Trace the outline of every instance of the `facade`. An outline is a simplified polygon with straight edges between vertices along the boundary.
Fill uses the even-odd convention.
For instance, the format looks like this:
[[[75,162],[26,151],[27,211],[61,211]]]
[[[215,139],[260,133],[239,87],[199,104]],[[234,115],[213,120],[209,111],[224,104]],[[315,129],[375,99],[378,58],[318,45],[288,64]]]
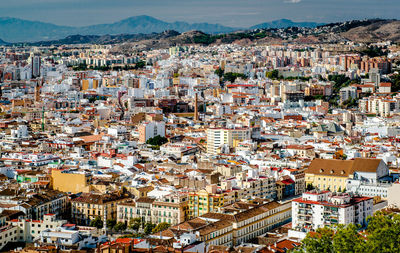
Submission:
[[[102,195],[98,194],[83,193],[82,195],[76,198],[71,200],[71,217],[74,223],[81,225],[89,225],[91,220],[95,219],[97,217],[101,217],[103,221],[110,220],[108,219],[117,220],[117,204],[129,200],[128,196],[119,195],[115,194],[106,194]]]
[[[232,211],[228,209],[221,213],[209,213],[177,225],[170,228],[162,232],[163,239],[172,237],[177,233],[181,233],[190,232],[195,234],[198,240],[203,241],[208,245],[236,246],[248,241],[290,221],[291,211],[291,203],[280,204],[276,202],[262,203],[261,204],[240,210],[236,210]]]
[[[251,140],[251,130],[247,128],[234,128],[230,129],[226,128],[208,128],[207,131],[207,152],[211,154],[216,154],[221,153],[221,148],[225,145],[229,147],[229,148],[233,148],[237,146],[239,142],[246,140]]]
[[[215,212],[221,207],[226,204],[230,204],[234,202],[238,199],[237,193],[233,191],[224,191],[217,188],[217,185],[207,185],[205,189],[195,192],[190,192],[188,196],[188,217],[192,218],[200,216],[210,212]]]
[[[52,181],[52,185],[53,189],[58,190],[63,192],[76,193],[82,192],[89,193],[91,179],[90,175],[86,173],[79,173],[75,171],[63,170],[59,170],[53,169],[51,175]]]
[[[310,184],[319,189],[324,190],[343,191],[347,186],[348,179],[356,180],[371,184],[376,184],[387,177],[389,174],[389,170],[384,161],[380,159],[364,158],[356,158],[352,160],[322,159],[317,158],[313,160],[305,172],[306,184]]]
[[[334,193],[327,191],[312,191],[303,193],[301,197],[292,201],[292,228],[297,230],[306,231],[310,231],[327,226],[332,226],[340,224],[346,225],[349,224],[358,224],[365,227],[367,223],[366,219],[373,214],[373,199],[370,197],[351,196],[346,193]]]
[[[55,214],[45,214],[43,220],[16,219],[12,220],[8,223],[17,228],[17,240],[23,242],[32,242],[36,239],[39,239],[41,232],[47,229],[54,229],[61,226],[68,222],[65,220],[57,220]]]
[[[149,222],[150,223],[157,224],[165,222],[174,225],[184,222],[187,218],[188,207],[187,196],[182,194],[172,194],[155,199],[146,197],[142,197],[137,199],[136,200],[118,204],[117,211],[117,221],[129,224],[129,221],[134,218],[141,218],[142,222],[145,223]]]
[[[59,249],[65,250],[69,248],[75,244],[79,242],[80,238],[79,231],[76,231],[64,230],[60,228],[55,228],[57,229],[46,229],[40,233],[40,241],[41,243],[57,245],[61,248]]]
[[[139,143],[146,143],[147,140],[156,136],[166,137],[165,136],[165,122],[159,121],[161,122],[154,121],[150,121],[152,122],[146,122],[142,124],[138,127],[139,135]]]
[[[8,217],[4,216],[1,216],[0,219],[0,224],[1,228],[0,233],[0,251],[10,242],[15,242],[19,241],[18,232],[18,227],[15,226],[11,224],[7,224],[6,219]]]

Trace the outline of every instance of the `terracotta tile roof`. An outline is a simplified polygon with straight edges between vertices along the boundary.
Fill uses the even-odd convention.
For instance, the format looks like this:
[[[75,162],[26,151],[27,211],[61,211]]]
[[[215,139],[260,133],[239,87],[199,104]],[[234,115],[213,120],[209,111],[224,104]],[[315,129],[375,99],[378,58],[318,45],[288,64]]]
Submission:
[[[356,171],[365,172],[376,172],[379,165],[382,160],[380,159],[361,158],[357,158],[353,160],[347,160],[325,159],[320,159],[318,158],[313,160],[308,168],[305,172],[309,174],[323,175],[327,175],[343,177],[347,177],[352,174]]]

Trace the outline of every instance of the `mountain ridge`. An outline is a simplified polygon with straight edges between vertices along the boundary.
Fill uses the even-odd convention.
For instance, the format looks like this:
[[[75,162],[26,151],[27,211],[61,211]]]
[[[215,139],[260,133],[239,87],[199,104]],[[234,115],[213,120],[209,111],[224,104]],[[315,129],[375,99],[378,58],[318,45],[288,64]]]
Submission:
[[[288,19],[282,19],[264,23],[248,28],[244,28],[230,27],[219,24],[213,24],[205,22],[197,23],[190,23],[181,21],[169,22],[163,21],[154,17],[145,15],[128,17],[117,22],[77,27],[57,25],[50,23],[38,21],[33,21],[10,17],[0,17],[0,38],[11,43],[19,43],[56,40],[63,39],[71,35],[99,35],[138,34],[142,34],[160,33],[166,30],[174,30],[181,33],[189,31],[196,30],[211,34],[227,33],[242,30],[252,29],[252,27],[273,28],[285,28],[292,24],[297,24],[300,26],[314,26],[318,23],[308,22],[294,22]],[[269,24],[274,27],[268,27]]]
[[[268,22],[261,23],[250,27],[250,29],[259,29],[278,28],[298,27],[316,27],[322,25],[324,25],[324,23],[308,22],[295,22],[291,20],[287,19],[278,19],[280,20],[276,20]]]

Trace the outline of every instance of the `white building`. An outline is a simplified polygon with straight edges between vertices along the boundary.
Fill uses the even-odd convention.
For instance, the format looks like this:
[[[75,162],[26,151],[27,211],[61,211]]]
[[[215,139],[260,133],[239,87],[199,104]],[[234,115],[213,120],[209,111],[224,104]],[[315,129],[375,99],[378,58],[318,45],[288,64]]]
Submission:
[[[208,128],[207,131],[207,152],[213,154],[217,154],[221,152],[221,148],[226,145],[230,148],[236,147],[238,144],[240,142],[251,139],[251,132],[249,128]]]
[[[165,122],[162,122],[152,121],[150,122],[146,122],[140,125],[139,128],[139,141],[140,143],[144,143],[149,139],[159,135],[159,136],[164,137],[165,137]]]
[[[315,230],[318,228],[340,224],[359,224],[362,226],[366,226],[366,217],[373,215],[373,199],[370,197],[351,196],[346,193],[335,193],[328,191],[324,191],[320,192],[316,191],[312,191],[301,194],[303,196],[292,201],[292,228],[297,230],[306,231]]]

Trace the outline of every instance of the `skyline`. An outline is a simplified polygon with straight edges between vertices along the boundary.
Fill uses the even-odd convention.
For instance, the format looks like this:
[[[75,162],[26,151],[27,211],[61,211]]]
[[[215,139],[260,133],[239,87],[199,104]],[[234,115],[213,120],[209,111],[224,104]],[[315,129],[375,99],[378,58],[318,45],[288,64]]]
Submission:
[[[10,3],[4,3],[0,11],[0,17],[10,17],[50,23],[67,26],[83,26],[116,22],[132,16],[148,15],[167,22],[183,21],[190,23],[206,22],[241,28],[251,26],[260,23],[284,18],[299,22],[320,22],[325,23],[368,18],[378,18],[399,19],[396,6],[400,7],[400,2],[395,0],[383,0],[378,3],[373,0],[360,1],[356,0],[327,0],[322,2],[317,0],[269,0],[265,1],[255,0],[244,1],[236,0],[229,1],[225,0],[213,1],[209,0],[199,1],[190,0],[186,1],[178,0],[165,1],[161,0],[146,1],[136,0],[119,0],[113,1],[97,0],[17,0]]]

